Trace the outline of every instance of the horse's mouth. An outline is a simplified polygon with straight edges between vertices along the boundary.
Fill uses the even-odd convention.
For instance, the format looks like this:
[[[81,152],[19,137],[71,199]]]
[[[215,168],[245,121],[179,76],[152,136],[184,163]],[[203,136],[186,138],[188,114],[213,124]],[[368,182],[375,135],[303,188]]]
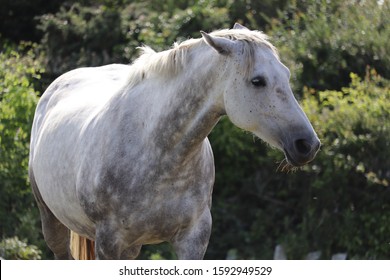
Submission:
[[[308,154],[304,155],[290,154],[287,149],[284,149],[284,151],[285,157],[288,163],[294,167],[300,167],[310,162],[314,159],[317,152],[318,151],[314,151]]]
[[[298,161],[293,158],[288,152],[286,149],[284,151],[285,157],[288,163],[294,167],[299,167],[304,165],[310,161]]]

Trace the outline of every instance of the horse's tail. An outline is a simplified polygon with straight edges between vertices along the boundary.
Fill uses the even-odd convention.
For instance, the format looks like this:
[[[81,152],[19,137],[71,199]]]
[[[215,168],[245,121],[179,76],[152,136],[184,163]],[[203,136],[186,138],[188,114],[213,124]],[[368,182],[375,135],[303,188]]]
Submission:
[[[79,260],[91,260],[95,259],[94,242],[95,241],[90,240],[85,237],[81,236],[76,233],[72,231],[71,230],[70,243],[70,247],[71,253],[74,259]]]

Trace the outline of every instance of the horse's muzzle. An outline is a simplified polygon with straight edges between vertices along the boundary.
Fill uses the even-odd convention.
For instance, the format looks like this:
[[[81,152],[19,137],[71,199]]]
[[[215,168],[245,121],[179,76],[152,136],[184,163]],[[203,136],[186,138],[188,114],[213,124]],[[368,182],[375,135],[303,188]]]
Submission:
[[[295,140],[286,148],[284,148],[284,152],[288,163],[292,165],[297,167],[302,166],[308,163],[314,159],[321,145],[320,140],[316,137],[314,137],[309,140],[304,138],[300,138]]]

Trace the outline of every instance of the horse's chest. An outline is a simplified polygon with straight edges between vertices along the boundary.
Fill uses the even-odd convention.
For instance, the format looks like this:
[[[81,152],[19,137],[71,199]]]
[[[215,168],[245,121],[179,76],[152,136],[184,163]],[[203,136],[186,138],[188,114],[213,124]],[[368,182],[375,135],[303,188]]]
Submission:
[[[137,231],[139,235],[149,234],[152,238],[167,238],[172,235],[182,227],[187,226],[208,207],[208,195],[209,191],[207,186],[192,186],[193,190],[188,189],[191,187],[182,185],[184,182],[164,184],[155,185],[152,191],[140,197],[135,196],[137,201],[126,205],[120,212],[119,217],[123,217],[123,226],[133,232]]]
[[[181,224],[187,222],[206,208],[210,206],[212,188],[214,177],[213,159],[200,153],[198,156],[182,165],[173,165],[167,161],[134,162],[130,165],[121,165],[119,159],[117,165],[105,168],[100,170],[100,174],[94,177],[94,188],[80,188],[80,195],[83,206],[88,216],[95,221],[103,219],[108,215],[116,217],[124,227],[140,228],[151,227],[171,227],[169,223]]]
[[[102,190],[95,192],[101,196],[96,198],[96,202],[91,200],[84,204],[87,213],[94,220],[103,220],[108,219],[117,224],[118,229],[125,231],[125,235],[138,240],[143,243],[150,243],[159,242],[163,240],[168,240],[177,232],[193,223],[204,211],[210,207],[212,184],[201,168],[195,166],[191,169],[181,170],[181,172],[150,172],[150,174],[144,174],[137,179],[128,177],[127,180],[122,179],[118,181],[114,174],[108,175],[106,183],[101,186]],[[116,181],[116,188],[114,185]]]

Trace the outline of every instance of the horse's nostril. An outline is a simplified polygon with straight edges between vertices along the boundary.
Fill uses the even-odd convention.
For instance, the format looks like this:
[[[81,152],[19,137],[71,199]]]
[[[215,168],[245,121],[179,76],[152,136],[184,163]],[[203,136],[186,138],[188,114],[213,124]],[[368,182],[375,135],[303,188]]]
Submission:
[[[303,155],[305,155],[311,152],[311,146],[308,142],[307,140],[303,139],[299,139],[295,141],[295,147],[298,152]]]

